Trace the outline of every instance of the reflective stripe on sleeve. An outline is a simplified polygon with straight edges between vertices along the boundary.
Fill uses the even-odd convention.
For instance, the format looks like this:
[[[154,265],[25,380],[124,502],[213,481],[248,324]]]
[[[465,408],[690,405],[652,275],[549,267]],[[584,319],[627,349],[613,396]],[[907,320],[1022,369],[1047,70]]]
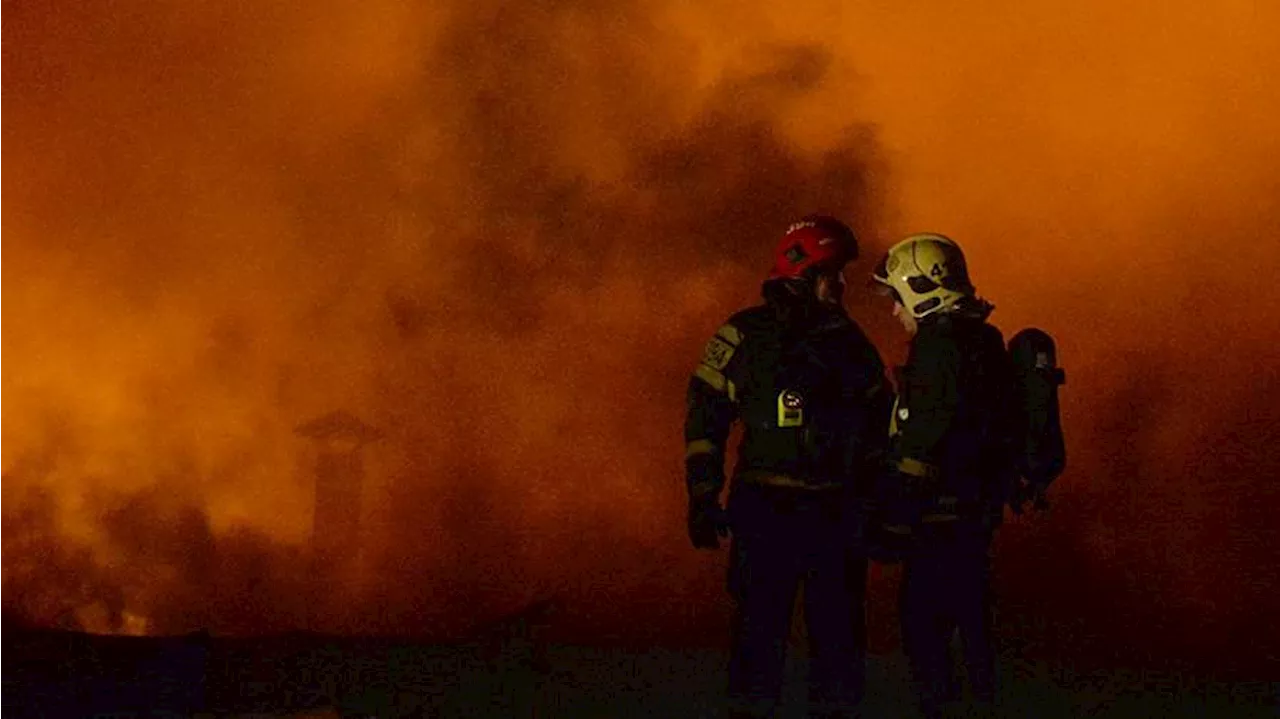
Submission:
[[[724,374],[717,370],[705,364],[699,364],[693,374],[719,392],[726,392],[728,381]]]
[[[686,459],[703,454],[715,454],[719,452],[719,449],[715,443],[708,439],[699,439],[688,442],[686,446]]]
[[[730,324],[725,324],[717,331],[717,335],[736,347],[742,340],[742,334],[737,328]]]
[[[910,457],[906,457],[899,460],[896,464],[896,468],[901,472],[910,476],[930,478],[938,476],[939,472],[937,467],[933,465]]]

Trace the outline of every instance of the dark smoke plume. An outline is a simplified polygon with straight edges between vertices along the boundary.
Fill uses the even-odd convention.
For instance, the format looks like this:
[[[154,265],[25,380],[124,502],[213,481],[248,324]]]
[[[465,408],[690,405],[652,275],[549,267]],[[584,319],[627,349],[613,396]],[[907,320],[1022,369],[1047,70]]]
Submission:
[[[126,614],[146,617],[146,631],[267,631],[318,622],[321,628],[399,633],[446,632],[543,593],[563,594],[585,621],[616,628],[618,610],[654,613],[662,595],[702,581],[679,540],[679,425],[684,381],[703,336],[733,302],[752,298],[776,234],[799,213],[827,209],[869,232],[883,209],[872,177],[877,158],[873,135],[851,114],[842,141],[816,152],[801,152],[775,127],[778,113],[819,91],[831,54],[811,44],[766,46],[701,90],[668,70],[693,59],[692,47],[669,41],[639,12],[565,3],[538,10],[491,5],[410,21],[395,37],[405,44],[381,87],[327,87],[376,81],[301,62],[339,18],[310,14],[168,19],[144,11],[125,33],[120,19],[27,11],[10,20],[24,106],[11,138],[40,137],[60,155],[20,154],[18,175],[48,174],[18,201],[6,285],[10,371],[6,376],[6,463],[6,590],[6,608],[52,623],[92,615],[95,629],[126,630]],[[298,571],[310,531],[309,448],[288,429],[334,407],[349,408],[386,434],[367,450],[362,569],[331,588],[343,605],[316,619],[313,592]],[[170,32],[199,32],[186,22],[228,24],[232,43],[194,53]],[[264,23],[306,39],[275,46],[262,36]],[[56,195],[74,218],[40,203]],[[87,585],[63,586],[62,576],[86,577]],[[52,116],[65,128],[36,130]]]

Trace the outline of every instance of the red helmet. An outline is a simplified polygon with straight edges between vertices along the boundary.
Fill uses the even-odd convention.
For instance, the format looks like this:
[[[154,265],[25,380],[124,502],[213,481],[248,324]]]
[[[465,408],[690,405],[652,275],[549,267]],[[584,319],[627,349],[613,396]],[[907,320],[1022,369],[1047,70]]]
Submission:
[[[775,251],[774,266],[768,279],[798,279],[807,277],[812,271],[839,270],[848,262],[856,259],[858,252],[856,238],[848,226],[833,217],[822,215],[808,215],[790,226]]]

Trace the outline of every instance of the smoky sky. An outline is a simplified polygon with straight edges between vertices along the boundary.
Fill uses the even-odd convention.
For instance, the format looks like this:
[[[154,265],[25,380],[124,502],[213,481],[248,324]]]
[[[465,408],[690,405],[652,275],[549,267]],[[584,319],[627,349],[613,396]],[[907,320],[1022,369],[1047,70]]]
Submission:
[[[311,535],[314,447],[291,431],[301,422],[342,407],[385,433],[364,449],[362,568],[343,578],[324,626],[351,631],[423,632],[460,627],[538,596],[563,596],[582,625],[601,635],[644,624],[657,642],[721,621],[723,557],[693,554],[682,535],[681,425],[686,377],[704,340],[730,312],[754,300],[776,236],[797,215],[822,210],[848,219],[864,240],[859,272],[898,235],[927,229],[956,237],[1005,334],[1034,323],[1057,335],[1069,376],[1063,407],[1071,458],[1052,516],[1012,525],[1001,540],[1000,583],[1012,612],[1047,612],[1095,644],[1152,642],[1171,626],[1185,639],[1168,651],[1206,655],[1258,630],[1257,619],[1276,612],[1276,434],[1274,230],[1280,217],[1280,146],[1275,135],[1276,12],[1251,2],[1116,9],[1102,3],[991,8],[749,4],[535,3],[276,3],[269,7],[139,2],[4,4],[6,249],[3,277],[4,608],[52,624],[72,615],[122,627],[126,614],[146,617],[148,631],[270,632],[309,621],[299,563]],[[903,341],[879,304],[855,290],[848,304],[890,360],[901,360]],[[1108,625],[1114,605],[1143,618],[1127,629]]]

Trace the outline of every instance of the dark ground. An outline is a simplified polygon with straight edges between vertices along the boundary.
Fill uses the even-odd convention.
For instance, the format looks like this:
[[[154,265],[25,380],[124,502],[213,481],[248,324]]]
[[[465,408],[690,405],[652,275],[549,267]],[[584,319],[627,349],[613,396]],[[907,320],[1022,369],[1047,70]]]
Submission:
[[[398,640],[337,638],[302,633],[256,638],[212,638],[203,634],[169,638],[107,637],[6,625],[3,636],[3,707],[5,716],[256,716],[465,717],[490,716],[589,717],[714,717],[723,682],[724,653],[715,650],[625,649],[542,643],[516,618],[464,643],[434,644]],[[1209,681],[1178,674],[1133,671],[1083,672],[1005,657],[1004,715],[1022,717],[1280,717],[1278,683]],[[912,717],[903,658],[893,653],[873,655],[869,664],[868,717]],[[797,646],[787,689],[785,716],[803,716],[803,646]]]

